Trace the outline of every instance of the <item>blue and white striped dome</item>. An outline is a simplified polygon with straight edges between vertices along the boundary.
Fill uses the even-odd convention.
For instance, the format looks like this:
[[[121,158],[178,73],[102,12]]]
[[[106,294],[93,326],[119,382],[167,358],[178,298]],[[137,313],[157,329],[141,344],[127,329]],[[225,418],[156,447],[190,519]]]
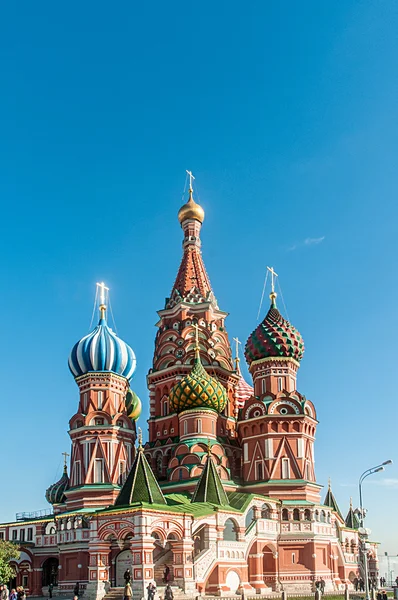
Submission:
[[[111,371],[130,380],[136,368],[136,358],[132,349],[114,333],[107,323],[105,316],[105,310],[102,310],[100,319],[98,324],[93,331],[76,343],[71,352],[68,363],[71,371],[75,378],[87,373],[92,372]]]

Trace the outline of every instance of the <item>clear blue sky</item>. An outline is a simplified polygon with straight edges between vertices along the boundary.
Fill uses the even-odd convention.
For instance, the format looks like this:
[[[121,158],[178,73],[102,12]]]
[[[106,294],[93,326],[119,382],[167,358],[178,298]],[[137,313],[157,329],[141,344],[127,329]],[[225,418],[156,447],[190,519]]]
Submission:
[[[147,3],[72,2],[4,3],[0,23],[0,229],[2,341],[1,346],[2,404],[1,517],[9,520],[16,511],[45,508],[44,489],[61,475],[61,452],[69,448],[68,421],[77,408],[78,389],[66,365],[71,346],[89,330],[95,282],[104,279],[110,287],[118,332],[135,350],[139,363],[133,384],[145,407],[141,425],[146,429],[147,403],[145,376],[151,364],[157,315],[171,289],[181,255],[181,232],[177,219],[186,169],[193,169],[206,216],[203,232],[203,254],[220,307],[230,312],[228,332],[245,340],[254,327],[267,263],[278,271],[290,319],[303,335],[307,348],[299,375],[299,390],[315,402],[320,422],[316,450],[318,480],[326,486],[329,474],[342,509],[347,512],[350,494],[357,500],[356,481],[363,470],[397,454],[396,362],[397,344],[397,174],[398,10],[395,2],[309,0],[305,2],[189,2]],[[365,502],[369,509],[368,525],[383,549],[397,554],[397,465],[366,483]]]

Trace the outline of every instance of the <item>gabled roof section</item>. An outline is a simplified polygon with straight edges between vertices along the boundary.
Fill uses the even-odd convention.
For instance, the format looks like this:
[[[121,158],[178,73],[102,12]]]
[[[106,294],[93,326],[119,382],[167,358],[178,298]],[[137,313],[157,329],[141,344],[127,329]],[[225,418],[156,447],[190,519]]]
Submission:
[[[341,513],[334,495],[331,488],[331,483],[329,479],[328,490],[324,501],[324,505],[329,507],[334,511],[340,516],[342,520],[344,520]]]
[[[221,506],[228,506],[229,504],[228,498],[223,486],[210,453],[209,452],[204,469],[198,482],[191,501],[192,503],[199,502],[205,502],[215,504]]]
[[[359,520],[353,509],[352,503],[352,499],[350,499],[350,508],[345,520],[345,523],[346,527],[353,529],[358,529],[360,525]]]
[[[167,504],[162,492],[156,479],[146,458],[141,444],[140,444],[133,464],[129,474],[115,502],[115,507],[122,506],[127,506],[136,503],[142,503],[162,505]]]

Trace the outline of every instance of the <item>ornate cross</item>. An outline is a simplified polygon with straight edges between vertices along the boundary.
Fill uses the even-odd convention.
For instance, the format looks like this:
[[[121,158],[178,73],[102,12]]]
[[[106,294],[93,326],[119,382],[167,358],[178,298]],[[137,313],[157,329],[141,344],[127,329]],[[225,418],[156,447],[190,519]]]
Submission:
[[[67,458],[71,455],[66,452],[63,452],[62,454],[64,457],[64,465],[66,468],[67,464]]]
[[[138,442],[139,448],[142,448],[142,430],[139,426],[138,431]]]
[[[239,346],[241,343],[237,336],[236,338],[232,338],[235,342],[235,367],[237,371],[238,369],[238,365],[240,361],[239,356]]]
[[[98,283],[96,284],[99,289],[100,287],[100,304],[104,306],[105,302],[106,291],[109,291],[109,288],[105,286],[104,282],[100,283]]]
[[[275,290],[275,278],[279,276],[278,275],[274,270],[273,267],[268,267],[267,265],[267,269],[271,274],[271,285],[272,291],[274,294]]]
[[[190,179],[190,190],[193,190],[193,181],[195,178],[192,173],[192,171],[185,170],[188,175]]]
[[[195,349],[198,353],[199,351],[199,327],[197,323],[196,322],[193,326],[195,329]]]

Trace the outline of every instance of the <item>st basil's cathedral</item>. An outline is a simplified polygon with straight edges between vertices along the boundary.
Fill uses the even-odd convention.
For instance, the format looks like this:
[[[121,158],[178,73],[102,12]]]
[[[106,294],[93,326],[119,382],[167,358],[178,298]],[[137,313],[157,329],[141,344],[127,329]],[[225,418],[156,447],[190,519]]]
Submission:
[[[130,567],[134,597],[143,597],[150,581],[162,589],[166,572],[177,597],[222,596],[243,593],[252,596],[283,590],[309,593],[321,577],[329,591],[351,588],[354,579],[360,577],[358,515],[352,504],[344,518],[330,486],[322,502],[314,466],[314,442],[318,420],[314,404],[297,390],[297,373],[305,350],[302,336],[280,313],[273,285],[267,315],[246,340],[245,355],[253,385],[245,381],[240,370],[238,352],[233,359],[226,323],[227,313],[219,307],[202,259],[200,234],[205,215],[202,207],[194,201],[191,183],[188,200],[177,214],[183,233],[183,255],[175,282],[159,314],[153,362],[147,376],[149,395],[148,441],[144,444],[136,425],[142,403],[130,385],[137,361],[133,349],[113,332],[107,321],[107,290],[104,284],[99,285],[99,324],[73,346],[68,365],[78,387],[75,412],[69,422],[70,466],[66,455],[63,477],[47,489],[46,497],[53,510],[19,514],[14,522],[0,524],[0,538],[17,542],[23,551],[15,563],[16,575],[13,585],[23,585],[33,597],[46,595],[52,583],[55,595],[70,597],[76,583],[87,600],[121,599],[124,573]],[[377,577],[377,546],[369,545],[369,576]]]

